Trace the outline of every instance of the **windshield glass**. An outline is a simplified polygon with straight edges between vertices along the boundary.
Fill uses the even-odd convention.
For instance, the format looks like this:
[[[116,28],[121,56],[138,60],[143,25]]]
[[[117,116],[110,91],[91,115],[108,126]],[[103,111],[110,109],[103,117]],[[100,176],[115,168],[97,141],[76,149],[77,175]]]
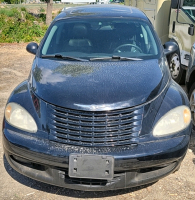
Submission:
[[[194,21],[195,21],[195,1],[184,0],[182,9],[183,9],[184,12]]]
[[[46,38],[41,49],[41,56],[53,55],[68,56],[86,59],[109,57],[117,56],[121,57],[136,58],[146,59],[157,58],[159,53],[158,46],[151,27],[146,22],[129,18],[128,19],[108,18],[93,18],[91,19],[67,19],[58,21],[50,28],[50,32],[48,33]]]
[[[182,7],[182,8],[187,15],[194,21],[195,21],[195,7],[186,6]]]

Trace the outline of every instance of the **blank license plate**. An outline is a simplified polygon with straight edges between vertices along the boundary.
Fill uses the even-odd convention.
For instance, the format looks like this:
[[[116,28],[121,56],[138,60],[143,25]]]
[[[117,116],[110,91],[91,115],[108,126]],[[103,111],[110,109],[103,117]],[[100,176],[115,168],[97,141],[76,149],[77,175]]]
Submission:
[[[69,159],[69,175],[70,177],[79,178],[101,179],[109,180],[113,178],[114,164],[114,157],[105,155],[101,155],[83,154],[70,154]]]

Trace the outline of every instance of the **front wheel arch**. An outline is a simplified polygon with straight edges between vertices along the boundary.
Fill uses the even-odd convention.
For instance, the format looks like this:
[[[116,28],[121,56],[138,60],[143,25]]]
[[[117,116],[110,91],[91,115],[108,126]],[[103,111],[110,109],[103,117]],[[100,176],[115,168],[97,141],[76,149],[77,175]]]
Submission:
[[[174,81],[175,81],[179,84],[184,84],[185,82],[185,77],[186,71],[182,68],[181,64],[180,53],[180,51],[178,50],[173,53],[167,56],[168,64],[169,62],[169,67],[171,74],[172,77]]]
[[[192,122],[194,131],[195,129],[195,81],[190,88],[188,96],[190,102],[190,106],[192,117]]]

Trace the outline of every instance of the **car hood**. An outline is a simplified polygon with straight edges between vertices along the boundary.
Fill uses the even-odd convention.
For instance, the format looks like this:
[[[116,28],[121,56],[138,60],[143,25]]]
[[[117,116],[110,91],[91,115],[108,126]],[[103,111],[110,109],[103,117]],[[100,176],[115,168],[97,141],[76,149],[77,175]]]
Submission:
[[[164,61],[159,62],[157,59],[140,61],[92,62],[78,62],[58,60],[35,58],[31,74],[31,87],[35,94],[46,102],[60,106],[73,109],[90,110],[102,110],[117,109],[126,107],[130,107],[142,104],[155,98],[165,86],[169,78],[169,74],[165,75],[168,70],[164,70],[166,66]]]

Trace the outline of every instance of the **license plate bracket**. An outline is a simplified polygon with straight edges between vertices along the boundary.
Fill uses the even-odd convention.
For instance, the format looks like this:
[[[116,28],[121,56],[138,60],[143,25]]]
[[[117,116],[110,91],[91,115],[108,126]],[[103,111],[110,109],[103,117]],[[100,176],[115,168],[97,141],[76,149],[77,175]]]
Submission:
[[[69,155],[69,176],[75,178],[81,178],[98,179],[102,179],[109,180],[113,179],[114,165],[114,157],[112,156],[103,155],[83,154],[76,154],[74,153]]]

